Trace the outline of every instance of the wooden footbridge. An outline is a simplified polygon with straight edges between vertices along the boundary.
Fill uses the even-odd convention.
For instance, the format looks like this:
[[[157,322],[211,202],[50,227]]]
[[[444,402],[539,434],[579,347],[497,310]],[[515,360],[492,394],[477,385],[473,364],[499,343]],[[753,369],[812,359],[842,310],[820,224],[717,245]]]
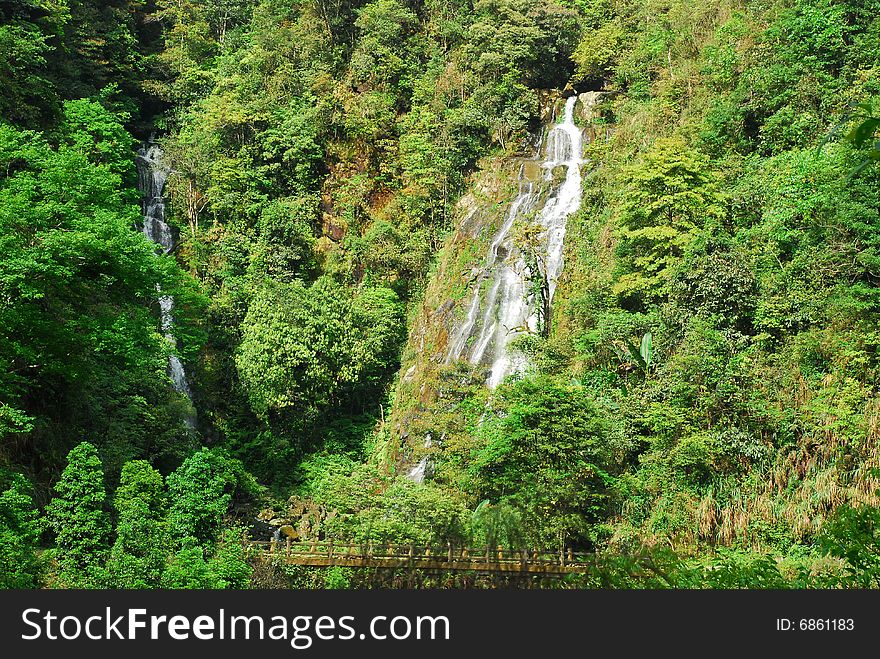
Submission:
[[[437,572],[473,572],[547,576],[559,576],[587,573],[595,564],[595,554],[574,552],[570,549],[557,551],[459,548],[448,545],[444,547],[423,547],[412,545],[376,545],[336,544],[332,541],[310,542],[293,541],[288,537],[285,541],[273,540],[267,542],[251,541],[250,546],[253,553],[292,565],[319,567],[330,567],[334,566],[399,570],[415,570]]]

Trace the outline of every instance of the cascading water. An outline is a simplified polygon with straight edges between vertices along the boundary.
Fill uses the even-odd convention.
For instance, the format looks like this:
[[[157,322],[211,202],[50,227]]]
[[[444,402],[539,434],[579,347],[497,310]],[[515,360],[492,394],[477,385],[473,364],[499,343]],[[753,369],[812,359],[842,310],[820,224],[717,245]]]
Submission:
[[[432,478],[434,471],[434,462],[430,455],[426,455],[421,458],[417,464],[410,468],[405,477],[416,483],[423,483],[428,478]],[[428,433],[425,438],[424,448],[429,449],[433,444],[432,434]]]
[[[136,161],[139,181],[138,186],[142,196],[143,232],[147,238],[159,245],[166,254],[170,253],[175,245],[174,233],[171,228],[165,221],[165,202],[163,193],[169,170],[161,163],[162,152],[158,144],[147,142],[137,152]],[[161,328],[167,340],[176,346],[176,341],[172,333],[174,300],[171,296],[162,294],[160,286],[156,284],[160,308]],[[175,390],[191,398],[191,392],[182,363],[175,353],[169,356],[168,371]]]
[[[532,215],[539,204],[543,189],[549,186],[549,197],[535,218],[540,227],[539,248],[548,306],[552,299],[563,264],[563,247],[567,218],[578,210],[581,200],[582,132],[574,122],[574,112],[577,96],[567,98],[562,121],[552,127],[534,159],[541,159],[543,185],[537,185],[524,177],[524,167],[520,167],[518,196],[513,200],[501,227],[491,242],[484,264],[477,279],[465,318],[453,330],[445,362],[450,363],[464,358],[474,365],[484,364],[490,367],[487,386],[494,389],[507,375],[522,371],[527,365],[526,357],[509,351],[509,345],[517,336],[538,331],[539,315],[534,292],[527,283],[533,275],[514,241],[514,228]],[[565,176],[561,183],[554,183],[554,170],[560,166],[565,167]]]

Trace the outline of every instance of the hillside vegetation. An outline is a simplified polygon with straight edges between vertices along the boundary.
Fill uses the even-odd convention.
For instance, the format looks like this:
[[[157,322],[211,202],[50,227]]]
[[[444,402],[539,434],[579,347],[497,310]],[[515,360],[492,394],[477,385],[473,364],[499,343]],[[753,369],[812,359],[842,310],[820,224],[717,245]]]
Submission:
[[[0,584],[9,587],[242,587],[251,584],[358,585],[355,573],[254,572],[241,541],[258,515],[297,537],[380,543],[562,548],[599,552],[603,569],[571,585],[704,587],[875,586],[879,577],[880,378],[880,182],[874,105],[880,97],[880,2],[813,0],[647,0],[145,0],[0,0],[0,358]],[[588,137],[581,209],[568,221],[564,269],[545,331],[517,342],[533,366],[490,392],[479,369],[439,358],[469,285],[468,269],[480,260],[514,193],[519,167],[563,95],[601,90],[600,105],[578,118]],[[141,232],[134,148],[152,137],[168,165],[168,216],[180,238],[170,254],[159,254]],[[165,367],[172,351],[183,359],[193,400],[173,390]],[[164,336],[156,286],[174,299],[173,343]],[[433,467],[422,484],[405,476],[424,457]]]

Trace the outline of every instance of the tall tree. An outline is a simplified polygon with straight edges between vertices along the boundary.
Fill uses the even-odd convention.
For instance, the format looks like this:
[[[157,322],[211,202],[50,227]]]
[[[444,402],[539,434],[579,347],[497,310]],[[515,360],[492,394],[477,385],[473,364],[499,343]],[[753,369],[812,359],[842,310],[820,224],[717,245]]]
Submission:
[[[506,503],[521,511],[527,535],[532,544],[560,547],[570,543],[588,548],[595,537],[591,526],[601,519],[607,502],[610,478],[607,472],[609,457],[606,439],[608,427],[586,389],[557,382],[549,378],[535,378],[521,381],[501,390],[480,430],[486,445],[477,452],[473,469],[479,480],[480,494],[491,501]]]
[[[104,584],[104,562],[108,553],[110,534],[109,516],[106,510],[106,497],[103,466],[94,445],[83,441],[68,453],[68,463],[55,487],[55,495],[47,509],[48,518],[55,537],[55,549],[54,556],[57,566],[57,580],[64,587],[94,588]]]
[[[717,178],[705,156],[691,148],[680,138],[662,138],[657,140],[638,163],[626,169],[627,182],[622,192],[620,243],[618,247],[622,272],[614,288],[616,293],[639,304],[665,298],[673,270],[698,232],[706,223],[718,222],[725,212]]]
[[[204,448],[187,458],[179,468],[169,475],[167,480],[172,502],[169,515],[170,530],[176,541],[182,544],[194,544],[201,547],[212,547],[219,534],[223,517],[227,512],[232,498],[231,493],[235,480],[228,461],[218,453]]]
[[[167,527],[167,499],[162,475],[143,460],[127,462],[123,468],[119,486],[115,493],[114,504],[117,514],[116,537],[108,562],[108,574],[110,582],[115,588],[152,588],[160,585],[165,562],[169,549],[169,535]]]
[[[13,474],[7,479],[0,474],[0,483],[5,481],[6,489],[0,492],[0,588],[32,588],[37,586],[40,573],[40,566],[36,553],[40,530],[37,512],[30,493],[31,487],[24,477],[18,474]]]

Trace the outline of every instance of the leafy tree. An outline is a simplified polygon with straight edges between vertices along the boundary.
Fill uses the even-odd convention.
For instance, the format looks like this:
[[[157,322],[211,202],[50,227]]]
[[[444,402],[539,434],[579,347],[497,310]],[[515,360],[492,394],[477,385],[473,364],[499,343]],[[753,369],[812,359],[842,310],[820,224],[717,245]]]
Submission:
[[[849,505],[841,505],[823,526],[820,538],[820,545],[825,553],[845,561],[847,570],[842,585],[863,588],[875,588],[880,586],[880,512],[876,507],[864,505],[855,507]]]
[[[622,192],[623,198],[620,214],[620,240],[618,251],[624,269],[614,286],[614,291],[622,297],[642,304],[662,299],[666,296],[673,269],[695,237],[696,231],[705,224],[723,218],[724,208],[717,179],[710,169],[707,158],[692,150],[681,139],[661,138],[656,141],[638,163],[626,170],[628,181]]]
[[[221,534],[217,549],[209,562],[210,568],[216,576],[219,588],[227,589],[243,589],[248,587],[253,569],[252,565],[247,561],[247,546],[244,540],[246,530],[238,527],[231,527],[223,530]]]
[[[570,57],[579,37],[576,13],[553,2],[529,2],[525,0],[481,0],[474,5],[476,17],[469,30],[467,44],[463,53],[480,76],[495,76],[496,84],[505,78],[505,74],[511,74],[526,85],[538,88],[549,85],[570,75],[572,66]]]
[[[717,317],[722,325],[736,328],[740,332],[747,333],[751,331],[758,293],[758,281],[750,265],[747,251],[733,243],[729,236],[719,232],[712,233],[702,232],[696,236],[690,248],[674,269],[670,283],[670,301],[678,311],[677,317],[683,321],[695,314]]]
[[[116,539],[111,550],[107,566],[110,581],[116,588],[150,588],[159,587],[170,542],[166,519],[167,503],[164,482],[161,475],[144,460],[126,462],[123,468],[119,484],[114,497],[114,506],[117,512]]]
[[[510,549],[522,548],[525,544],[521,515],[519,511],[508,503],[504,502],[494,505],[488,499],[481,502],[473,511],[472,515],[470,532],[472,537],[471,546],[480,547],[484,546],[494,548],[500,546]]]
[[[156,4],[155,18],[159,20],[163,27],[162,35],[165,46],[159,56],[164,65],[174,74],[170,83],[162,81],[158,91],[166,98],[176,104],[185,106],[192,102],[209,89],[213,80],[208,64],[217,53],[218,49],[217,35],[213,33],[207,13],[208,3],[188,1],[182,2],[159,0]]]
[[[192,538],[187,538],[182,548],[173,554],[170,558],[162,579],[162,587],[173,589],[224,589],[228,588],[243,589],[249,584],[252,567],[247,563],[238,529],[226,529],[223,534],[215,554],[206,559],[204,549],[194,544]]]
[[[54,489],[55,493],[47,508],[47,516],[54,535],[55,545],[54,557],[57,564],[57,579],[64,587],[102,587],[105,578],[104,564],[109,548],[110,529],[109,516],[106,510],[106,496],[103,467],[96,448],[88,442],[82,442],[68,453],[68,463]]]
[[[522,512],[524,531],[531,542],[539,546],[589,546],[597,537],[591,526],[601,520],[607,504],[611,478],[607,471],[606,425],[586,391],[580,387],[561,384],[547,378],[522,380],[501,390],[501,397],[493,406],[481,429],[485,444],[477,453],[472,468],[481,495],[492,501],[507,503]]]
[[[135,141],[122,124],[130,117],[125,113],[112,113],[95,100],[79,99],[64,102],[62,120],[57,130],[62,142],[76,152],[88,158],[91,163],[104,167],[111,173],[119,175],[124,183],[131,184],[132,166],[131,152]],[[108,88],[103,91],[97,100],[106,102],[109,94],[113,90]]]
[[[189,456],[179,468],[169,475],[167,479],[171,502],[168,519],[169,529],[174,539],[188,551],[190,547],[213,547],[219,535],[223,518],[229,509],[236,480],[235,466],[220,453],[207,449],[203,449]]]
[[[582,79],[590,81],[602,80],[614,67],[623,50],[627,33],[619,20],[609,20],[595,28],[584,30],[583,36],[574,53],[573,58],[577,66],[577,76]]]
[[[308,288],[299,282],[284,285],[269,282],[254,296],[244,323],[243,339],[236,358],[238,371],[255,412],[264,416],[271,410],[278,410],[291,407],[313,417],[316,410],[328,406],[331,397],[338,392],[338,373],[346,359],[346,316],[348,308],[343,291],[327,284]]]
[[[324,155],[321,132],[324,127],[323,121],[314,108],[301,101],[289,100],[286,104],[273,109],[273,116],[265,129],[255,137],[261,149],[260,159],[255,163],[263,175],[270,179],[273,187],[279,194],[304,195],[314,192],[319,186]]]
[[[42,568],[36,553],[40,532],[37,512],[32,500],[30,484],[21,474],[10,474],[1,481],[6,488],[0,494],[0,588],[9,589],[37,588]]]
[[[407,83],[401,79],[410,76],[415,63],[412,59],[417,45],[409,38],[417,24],[417,17],[409,8],[396,0],[376,0],[360,8],[355,24],[361,35],[357,46],[351,55],[351,73],[353,83],[361,87],[367,86],[374,87],[384,85],[394,88],[398,85]]]
[[[373,466],[359,465],[352,474],[326,473],[323,481],[317,484],[316,496],[327,508],[335,513],[323,522],[324,533],[331,537],[352,540],[359,543],[434,544],[446,545],[447,541],[460,547],[467,536],[468,513],[462,502],[455,496],[432,484],[418,485],[405,478],[394,478],[381,474]]]
[[[0,82],[5,90],[0,101],[0,116],[9,121],[26,125],[33,125],[35,119],[39,119],[41,114],[55,110],[51,105],[46,109],[43,104],[52,97],[51,93],[52,87],[45,70],[46,55],[53,47],[48,43],[50,35],[36,24],[28,21],[5,22],[0,26]]]
[[[314,196],[289,199],[279,199],[266,205],[262,210],[256,228],[259,237],[252,253],[252,268],[276,281],[289,281],[310,274],[315,268],[314,251],[315,239],[313,226],[318,213],[318,199]]]
[[[238,371],[255,412],[263,416],[289,409],[311,421],[322,410],[361,390],[369,390],[375,380],[389,367],[400,338],[400,311],[394,293],[388,289],[366,289],[356,296],[323,278],[309,288],[296,281],[286,285],[267,282],[254,298],[244,324],[243,339],[236,358]]]
[[[69,11],[64,22],[61,47],[56,51],[53,64],[60,82],[59,91],[64,98],[76,98],[92,96],[109,85],[117,85],[123,93],[122,100],[131,110],[146,96],[139,87],[143,78],[144,64],[142,48],[137,38],[138,22],[143,6],[139,0],[68,0],[64,3]]]
[[[203,548],[194,544],[189,538],[184,546],[172,555],[163,574],[162,581],[162,587],[168,589],[216,589],[220,587],[218,578],[210,568],[209,563],[205,560]]]

